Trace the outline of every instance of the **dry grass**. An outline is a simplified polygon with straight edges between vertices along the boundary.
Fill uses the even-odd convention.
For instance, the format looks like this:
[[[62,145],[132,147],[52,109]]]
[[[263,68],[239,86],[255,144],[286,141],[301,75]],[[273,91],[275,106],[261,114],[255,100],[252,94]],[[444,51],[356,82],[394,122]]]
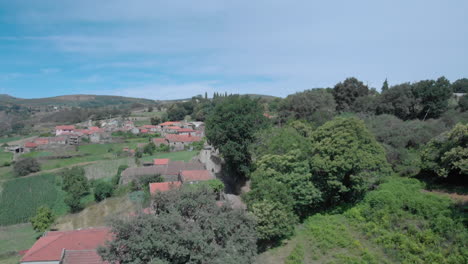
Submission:
[[[136,167],[135,162],[133,158],[123,158],[125,159],[111,160],[105,160],[99,161],[94,164],[85,167],[85,174],[88,179],[96,179],[110,177],[116,175],[119,166],[123,165],[127,165],[130,167]]]
[[[136,210],[136,206],[126,197],[116,197],[107,199],[101,202],[88,207],[79,213],[66,215],[59,218],[54,226],[56,228],[59,230],[71,230],[81,228],[104,226],[107,224],[107,219],[114,216],[121,215],[126,215]]]

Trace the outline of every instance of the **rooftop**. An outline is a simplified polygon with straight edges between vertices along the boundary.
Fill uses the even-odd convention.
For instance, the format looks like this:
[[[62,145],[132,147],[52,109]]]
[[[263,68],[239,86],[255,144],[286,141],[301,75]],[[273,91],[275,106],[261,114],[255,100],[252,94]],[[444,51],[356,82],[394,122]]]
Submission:
[[[111,239],[110,228],[92,228],[87,229],[68,231],[52,231],[48,232],[38,240],[36,242],[27,252],[21,260],[21,262],[61,261],[61,259],[63,250],[94,250],[101,245],[104,245],[105,241]]]
[[[153,195],[157,193],[158,192],[164,192],[174,188],[177,188],[181,186],[181,182],[177,181],[178,182],[165,182],[151,183],[149,184],[150,192]]]

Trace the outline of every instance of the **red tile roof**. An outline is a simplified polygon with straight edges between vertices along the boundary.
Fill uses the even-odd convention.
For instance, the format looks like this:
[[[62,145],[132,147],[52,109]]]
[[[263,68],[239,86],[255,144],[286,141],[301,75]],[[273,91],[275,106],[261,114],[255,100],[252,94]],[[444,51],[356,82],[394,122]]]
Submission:
[[[62,125],[60,126],[56,126],[56,130],[74,130],[75,128],[75,126],[73,125]]]
[[[90,229],[68,231],[52,231],[48,232],[35,243],[21,260],[21,262],[44,261],[59,261],[61,258],[63,249],[70,250],[93,250],[102,245],[104,245],[105,241],[112,238],[109,228],[92,228]]]
[[[180,187],[181,183],[181,182],[176,181],[178,182],[167,182],[151,183],[149,184],[150,192],[153,195],[157,193],[158,192],[164,192],[169,190],[173,188],[177,188]]]
[[[96,250],[65,250],[61,264],[106,264],[110,262],[104,261],[103,261],[101,257],[97,254]]]
[[[157,128],[157,126],[153,125],[143,125],[143,127],[148,129]]]
[[[35,143],[38,145],[45,145],[49,143],[49,139],[45,138],[37,138],[34,140],[34,144]]]
[[[188,128],[182,128],[178,130],[179,133],[184,132],[197,132],[195,130]]]
[[[169,161],[169,159],[154,159],[154,165],[168,165]]]
[[[140,132],[143,133],[147,133],[150,131],[147,129],[141,129]]]
[[[24,146],[24,147],[29,148],[33,148],[37,147],[37,144],[33,142],[26,142]]]
[[[161,138],[153,138],[153,142],[156,144],[159,143],[168,145],[166,144],[168,144],[166,140],[167,139]]]
[[[160,126],[171,126],[175,124],[180,124],[180,122],[170,121],[165,122],[158,125]]]
[[[94,126],[92,127],[87,128],[92,131],[99,131],[102,129],[96,126]]]
[[[181,135],[169,134],[165,136],[166,139],[171,142],[192,142],[201,141],[201,137],[194,136],[188,135]]]
[[[213,179],[213,178],[208,170],[185,170],[181,172],[181,174],[183,181],[203,181]]]
[[[182,129],[178,126],[170,126],[168,127],[166,128],[168,129],[175,130],[179,130]]]

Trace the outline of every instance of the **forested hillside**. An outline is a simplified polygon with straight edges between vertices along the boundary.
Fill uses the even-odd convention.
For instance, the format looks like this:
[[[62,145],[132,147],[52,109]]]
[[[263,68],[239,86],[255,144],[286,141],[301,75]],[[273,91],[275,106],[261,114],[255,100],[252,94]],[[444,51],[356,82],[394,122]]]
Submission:
[[[203,263],[206,258],[225,263],[285,263],[289,264],[310,263],[468,263],[467,199],[468,147],[468,114],[464,105],[467,96],[453,95],[454,91],[460,92],[460,80],[453,84],[442,78],[390,86],[386,80],[380,92],[371,89],[355,78],[349,78],[332,88],[307,90],[283,98],[252,98],[247,96],[216,94],[211,98],[201,96],[170,105],[163,119],[174,120],[189,118],[206,121],[206,135],[208,142],[219,151],[225,162],[222,176],[228,193],[240,194],[247,207],[246,215],[242,212],[228,221],[223,217],[232,213],[229,209],[213,209],[213,199],[205,195],[206,190],[188,190],[157,196],[156,217],[142,216],[130,221],[114,222],[113,228],[119,235],[118,239],[102,250],[101,255],[109,261],[167,263]],[[160,234],[159,241],[141,240],[139,236],[153,227]],[[202,199],[194,203],[193,192],[199,192]],[[257,252],[252,252],[252,239],[256,240]],[[245,240],[228,240],[232,237],[246,236]],[[197,243],[203,243],[202,250],[197,250]],[[243,228],[231,231],[232,225]],[[207,248],[209,243],[212,250],[202,253]],[[179,223],[175,229],[170,223]],[[134,231],[129,226],[139,226]],[[178,194],[187,198],[175,198]],[[205,220],[211,215],[213,220]]]

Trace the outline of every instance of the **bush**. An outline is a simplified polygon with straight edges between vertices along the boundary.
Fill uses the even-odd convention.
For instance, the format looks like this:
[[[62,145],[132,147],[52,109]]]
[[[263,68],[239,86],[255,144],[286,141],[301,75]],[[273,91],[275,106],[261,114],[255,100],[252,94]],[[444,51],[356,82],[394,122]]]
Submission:
[[[352,223],[374,242],[381,246],[397,258],[399,263],[464,263],[468,256],[466,249],[466,241],[468,241],[468,232],[461,222],[456,218],[452,208],[452,201],[448,198],[433,194],[422,192],[421,189],[424,185],[416,179],[391,178],[376,190],[368,193],[363,201],[355,207],[347,211],[345,215]]]
[[[113,186],[109,183],[104,181],[100,181],[95,185],[94,190],[94,197],[97,202],[101,201],[107,198],[112,196],[113,188]]]
[[[30,219],[32,225],[34,230],[38,232],[42,233],[49,229],[49,228],[53,223],[55,220],[55,218],[51,209],[47,206],[42,206],[37,209],[36,215]]]
[[[25,158],[16,162],[13,168],[13,170],[16,176],[24,176],[29,174],[32,173],[40,171],[40,165],[36,159],[32,158]]]

